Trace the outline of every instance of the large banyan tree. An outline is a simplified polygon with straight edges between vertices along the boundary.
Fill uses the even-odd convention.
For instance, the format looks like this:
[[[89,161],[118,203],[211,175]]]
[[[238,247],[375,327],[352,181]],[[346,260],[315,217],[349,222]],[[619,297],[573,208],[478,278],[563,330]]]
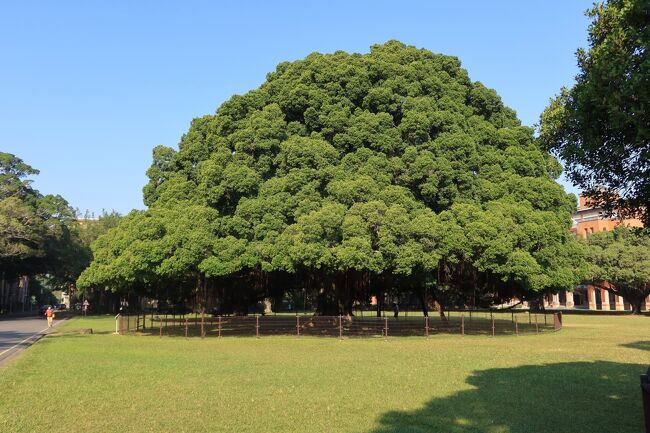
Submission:
[[[180,298],[197,293],[224,311],[246,312],[249,305],[265,297],[278,299],[288,292],[302,289],[314,296],[320,314],[350,313],[354,303],[387,293],[410,292],[425,305],[432,299],[443,305],[478,305],[509,299],[533,299],[546,292],[569,288],[578,281],[580,252],[569,231],[575,200],[556,181],[562,170],[558,162],[540,147],[531,128],[522,126],[513,110],[505,106],[495,91],[471,80],[457,59],[393,41],[371,47],[370,54],[311,54],[301,61],[280,63],[259,88],[227,100],[214,113],[194,120],[176,149],[156,146],[144,191],[145,211],[135,211],[93,245],[94,263],[79,277],[79,286],[121,290],[156,297],[171,293]]]

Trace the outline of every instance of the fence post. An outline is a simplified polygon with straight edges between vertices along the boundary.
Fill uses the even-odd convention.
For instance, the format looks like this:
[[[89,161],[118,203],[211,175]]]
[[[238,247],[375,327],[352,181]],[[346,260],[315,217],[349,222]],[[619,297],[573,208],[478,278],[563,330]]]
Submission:
[[[650,433],[650,368],[649,366],[647,373],[640,376],[640,381],[641,385],[643,408],[644,412],[645,424],[645,432]]]
[[[388,319],[386,315],[384,318],[385,323],[384,332],[384,338],[387,339],[388,335]]]
[[[491,323],[492,335],[494,338],[495,334],[495,321],[493,316],[492,313],[490,313],[491,317]]]
[[[518,322],[516,316],[513,316],[514,320],[515,329],[515,333],[518,337],[519,334],[518,327]]]
[[[554,325],[555,331],[560,331],[558,330],[562,329],[562,313],[560,312],[558,312],[553,314],[554,316]]]
[[[204,323],[205,321],[204,308],[202,308],[201,315],[201,338],[204,338],[205,336],[205,332]]]
[[[119,313],[115,316],[115,330],[114,334],[117,335],[121,335],[121,317]]]
[[[135,331],[137,332],[139,330],[140,326],[139,315],[137,315],[136,318],[136,326]]]
[[[428,316],[425,316],[425,337],[428,338],[429,338],[429,331]]]
[[[465,334],[465,327],[464,320],[464,316],[462,313],[461,318],[461,335],[464,336]]]
[[[159,320],[159,336],[162,337],[162,331],[163,325],[162,318],[159,314],[158,318]]]
[[[187,339],[188,335],[188,319],[189,318],[185,317],[185,336]]]
[[[538,318],[536,313],[535,316],[535,326],[536,332],[537,334],[539,333]]]
[[[219,314],[218,319],[218,336],[220,339],[221,335],[221,317]]]
[[[300,337],[300,316],[298,315],[296,315],[296,327],[297,337]]]
[[[256,338],[259,338],[259,315],[256,315]]]
[[[339,315],[339,338],[342,339],[343,328],[342,327],[342,317],[343,316]]]

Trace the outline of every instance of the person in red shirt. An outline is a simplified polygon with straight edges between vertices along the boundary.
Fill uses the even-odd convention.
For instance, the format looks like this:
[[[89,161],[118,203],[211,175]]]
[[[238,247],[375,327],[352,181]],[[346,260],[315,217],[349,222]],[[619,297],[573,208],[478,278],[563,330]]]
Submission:
[[[49,307],[48,307],[45,313],[48,323],[48,326],[50,329],[53,325],[54,313],[54,311],[51,306]]]

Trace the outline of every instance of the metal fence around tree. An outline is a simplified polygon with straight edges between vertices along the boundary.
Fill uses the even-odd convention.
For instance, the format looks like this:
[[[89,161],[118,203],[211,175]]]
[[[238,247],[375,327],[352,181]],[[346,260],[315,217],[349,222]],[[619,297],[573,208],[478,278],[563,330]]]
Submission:
[[[259,315],[237,316],[211,316],[199,314],[182,315],[142,314],[117,316],[116,330],[121,334],[137,332],[161,336],[212,337],[241,336],[258,337],[280,335],[335,337],[341,338],[362,337],[421,336],[427,337],[438,334],[475,335],[494,336],[532,334],[557,331],[562,328],[562,315],[558,312],[553,313],[521,311],[485,311],[468,310],[464,311],[448,311],[443,315],[396,317],[323,316],[309,315]]]

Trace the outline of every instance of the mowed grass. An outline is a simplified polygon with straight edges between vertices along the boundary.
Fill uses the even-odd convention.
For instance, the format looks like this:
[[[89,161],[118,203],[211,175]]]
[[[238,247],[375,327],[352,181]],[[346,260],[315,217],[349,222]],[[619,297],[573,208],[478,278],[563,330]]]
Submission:
[[[0,371],[0,432],[307,432],[311,433],[484,432],[494,433],[567,432],[642,432],[643,422],[639,377],[650,365],[650,317],[607,317],[565,316],[565,328],[560,332],[537,335],[492,337],[480,336],[433,335],[429,338],[347,339],[292,337],[236,338],[198,338],[110,335],[115,326],[111,317],[74,318],[61,325],[56,335],[45,337]],[[92,327],[96,334],[83,336],[67,332]]]

